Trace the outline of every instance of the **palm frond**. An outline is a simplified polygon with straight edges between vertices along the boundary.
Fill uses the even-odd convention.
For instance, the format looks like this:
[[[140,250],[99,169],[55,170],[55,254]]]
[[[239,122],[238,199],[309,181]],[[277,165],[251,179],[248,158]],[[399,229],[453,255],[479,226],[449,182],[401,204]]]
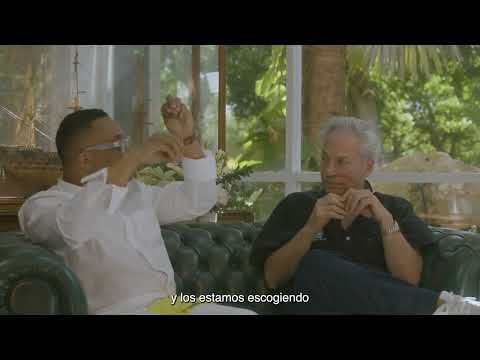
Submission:
[[[430,75],[432,68],[439,72],[443,71],[446,64],[452,60],[461,61],[462,57],[459,45],[350,45],[348,51],[361,49],[363,53],[361,66],[368,71],[376,67],[382,72],[395,73],[402,79],[407,75],[411,76],[414,80],[421,74]]]

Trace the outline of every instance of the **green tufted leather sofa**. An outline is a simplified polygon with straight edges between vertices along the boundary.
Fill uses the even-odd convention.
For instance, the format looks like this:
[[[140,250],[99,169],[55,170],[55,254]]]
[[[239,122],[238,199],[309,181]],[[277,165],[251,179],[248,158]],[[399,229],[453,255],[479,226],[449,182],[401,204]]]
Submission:
[[[16,232],[2,232],[0,236],[0,314],[87,314],[87,302],[82,288],[75,274],[67,267],[59,256],[37,245],[33,245],[25,241],[23,234]]]
[[[218,224],[192,223],[165,226],[162,231],[175,272],[178,293],[191,294],[243,294],[245,298],[247,294],[267,294],[260,274],[249,264],[249,254],[253,242],[261,229],[261,224]],[[21,233],[0,233],[0,314],[87,314],[87,302],[79,282],[75,275],[58,256],[39,246],[28,243]],[[480,235],[448,229],[432,228],[437,243],[426,253],[421,286],[437,290],[448,290],[466,296],[480,297]],[[245,302],[241,303],[230,303],[229,305],[246,307],[261,313],[269,313],[272,309],[266,304]]]

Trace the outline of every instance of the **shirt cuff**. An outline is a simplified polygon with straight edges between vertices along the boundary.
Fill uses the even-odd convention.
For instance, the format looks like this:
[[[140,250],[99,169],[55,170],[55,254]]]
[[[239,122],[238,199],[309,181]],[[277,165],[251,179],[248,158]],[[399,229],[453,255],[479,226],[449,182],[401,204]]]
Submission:
[[[211,181],[216,179],[216,165],[215,160],[211,151],[205,151],[205,157],[201,159],[193,159],[183,158],[182,165],[184,173],[184,178],[190,180],[206,182],[207,181]]]

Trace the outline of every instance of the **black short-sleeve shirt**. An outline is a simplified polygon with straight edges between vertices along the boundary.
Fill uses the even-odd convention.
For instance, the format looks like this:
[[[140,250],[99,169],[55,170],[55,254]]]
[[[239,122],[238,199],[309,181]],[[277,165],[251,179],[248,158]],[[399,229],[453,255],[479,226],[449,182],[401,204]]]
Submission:
[[[375,220],[359,215],[346,232],[342,227],[339,220],[331,220],[325,227],[323,233],[317,234],[311,248],[318,248],[338,252],[355,262],[371,266],[376,269],[388,272],[384,252],[380,225]],[[265,261],[271,254],[292,239],[305,225],[318,199],[326,195],[325,191],[317,192],[310,191],[291,194],[281,201],[263,227],[253,246],[250,260],[253,265],[261,268],[262,272]],[[406,199],[376,192],[374,194],[398,223],[402,234],[410,244],[422,254],[426,247],[433,244],[433,235],[426,224],[414,214],[412,205]]]

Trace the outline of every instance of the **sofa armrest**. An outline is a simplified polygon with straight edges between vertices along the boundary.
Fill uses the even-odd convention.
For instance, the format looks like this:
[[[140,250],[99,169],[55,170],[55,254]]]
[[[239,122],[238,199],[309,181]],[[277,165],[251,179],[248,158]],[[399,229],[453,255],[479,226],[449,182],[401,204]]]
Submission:
[[[463,296],[469,296],[480,297],[480,234],[456,230],[432,227],[431,229],[435,238],[435,244],[426,251],[424,258],[424,263],[421,286],[429,288],[438,291],[447,290]]]
[[[60,257],[39,246],[26,242],[20,233],[1,233],[0,238],[0,313],[5,314],[87,314],[87,301],[78,279],[72,271],[65,265]]]

